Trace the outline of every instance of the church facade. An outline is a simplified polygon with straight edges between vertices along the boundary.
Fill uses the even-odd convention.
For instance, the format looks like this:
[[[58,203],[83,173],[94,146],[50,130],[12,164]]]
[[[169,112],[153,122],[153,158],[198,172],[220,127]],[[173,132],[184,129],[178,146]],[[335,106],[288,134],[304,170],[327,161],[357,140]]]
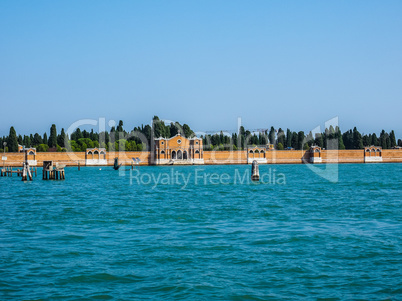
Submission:
[[[154,156],[153,160],[155,165],[172,165],[181,164],[185,165],[194,164],[204,164],[203,153],[203,144],[202,139],[196,137],[188,139],[178,134],[171,138],[158,138],[154,139]]]

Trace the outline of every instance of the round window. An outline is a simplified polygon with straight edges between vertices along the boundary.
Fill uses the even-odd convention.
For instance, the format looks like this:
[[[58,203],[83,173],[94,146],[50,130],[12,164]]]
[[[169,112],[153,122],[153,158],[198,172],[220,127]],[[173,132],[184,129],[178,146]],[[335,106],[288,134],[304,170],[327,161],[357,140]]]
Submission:
[[[176,143],[181,144],[182,141],[180,139],[176,141],[178,142]]]
[[[164,142],[162,140],[161,145],[164,145]]]
[[[198,141],[196,141],[197,146],[198,145]]]

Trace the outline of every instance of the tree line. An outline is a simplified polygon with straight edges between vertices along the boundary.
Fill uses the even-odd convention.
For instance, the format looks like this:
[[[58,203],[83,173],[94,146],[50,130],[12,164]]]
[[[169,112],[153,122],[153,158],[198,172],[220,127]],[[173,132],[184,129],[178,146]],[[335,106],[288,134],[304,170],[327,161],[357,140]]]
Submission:
[[[313,134],[311,131],[306,135],[304,131],[300,131],[296,132],[289,129],[285,131],[280,128],[276,131],[273,126],[268,130],[253,133],[241,126],[238,133],[233,133],[230,135],[226,135],[222,132],[212,135],[207,135],[203,137],[204,150],[231,150],[244,149],[251,146],[271,144],[276,150],[293,149],[298,150],[309,149],[313,144],[325,149],[363,149],[364,147],[373,145],[380,146],[384,149],[389,149],[398,145],[402,147],[402,139],[396,140],[395,134],[393,130],[389,133],[382,130],[379,137],[374,133],[363,135],[355,128],[342,133],[339,127],[333,127],[331,126],[321,133],[317,133]]]
[[[190,138],[195,136],[194,131],[186,124],[181,125],[178,121],[167,124],[154,115],[151,125],[142,125],[134,128],[130,131],[124,130],[122,120],[108,131],[97,133],[92,130],[88,131],[77,128],[71,135],[67,135],[63,127],[58,134],[55,123],[50,127],[49,136],[46,132],[42,135],[37,133],[23,136],[17,134],[13,126],[10,129],[8,136],[0,137],[0,151],[4,151],[2,143],[7,142],[5,152],[18,152],[18,145],[36,148],[38,152],[57,151],[61,152],[72,151],[84,151],[88,148],[102,147],[109,151],[138,151],[149,150],[153,139],[161,137],[170,138],[178,134]],[[384,149],[389,149],[398,145],[402,147],[402,139],[397,141],[393,129],[389,133],[382,130],[378,137],[375,133],[363,135],[355,128],[342,133],[339,127],[329,127],[321,133],[312,133],[311,131],[307,134],[303,131],[296,132],[289,129],[285,131],[280,128],[276,131],[273,126],[268,130],[252,132],[241,126],[238,132],[229,134],[221,132],[212,135],[208,134],[201,136],[205,150],[241,150],[251,146],[271,144],[276,150],[293,149],[299,150],[306,149],[313,145],[326,149],[362,149],[367,146],[380,146]]]

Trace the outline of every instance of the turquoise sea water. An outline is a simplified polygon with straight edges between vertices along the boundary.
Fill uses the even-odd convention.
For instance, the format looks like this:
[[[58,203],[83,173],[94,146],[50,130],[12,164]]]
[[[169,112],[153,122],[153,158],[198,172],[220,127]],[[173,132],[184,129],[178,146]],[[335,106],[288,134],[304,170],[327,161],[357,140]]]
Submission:
[[[339,181],[334,183],[319,176],[305,165],[271,165],[259,166],[266,183],[253,184],[245,180],[251,166],[225,166],[141,167],[133,172],[131,179],[129,169],[118,172],[109,167],[66,168],[66,181],[42,181],[40,170],[33,182],[22,182],[19,177],[0,178],[0,300],[282,300],[402,300],[402,164],[339,164]],[[184,179],[189,176],[188,184],[184,186]]]

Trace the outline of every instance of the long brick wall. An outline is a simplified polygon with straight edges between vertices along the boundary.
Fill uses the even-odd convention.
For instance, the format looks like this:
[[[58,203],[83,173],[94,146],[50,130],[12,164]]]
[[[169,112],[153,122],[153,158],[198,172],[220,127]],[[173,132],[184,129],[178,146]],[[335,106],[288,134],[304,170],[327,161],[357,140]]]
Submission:
[[[37,166],[42,166],[45,160],[57,162],[68,166],[85,165],[85,152],[57,152],[53,153],[45,152],[36,154]],[[247,151],[204,151],[204,160],[205,164],[247,164]],[[297,150],[289,151],[268,151],[266,154],[267,164],[301,164],[309,161],[309,152]],[[337,151],[331,150],[323,150],[321,153],[323,163],[364,163],[364,150],[341,150]],[[141,161],[140,165],[149,165],[151,160],[150,157],[150,152],[107,152],[106,158],[108,165],[113,165],[115,156],[119,158],[119,163],[123,163],[123,165],[129,165],[133,162],[132,158],[139,158]],[[402,163],[402,150],[396,150],[382,150],[383,162],[388,163],[395,162]],[[21,166],[24,159],[24,153],[5,153],[7,160],[5,166]]]

